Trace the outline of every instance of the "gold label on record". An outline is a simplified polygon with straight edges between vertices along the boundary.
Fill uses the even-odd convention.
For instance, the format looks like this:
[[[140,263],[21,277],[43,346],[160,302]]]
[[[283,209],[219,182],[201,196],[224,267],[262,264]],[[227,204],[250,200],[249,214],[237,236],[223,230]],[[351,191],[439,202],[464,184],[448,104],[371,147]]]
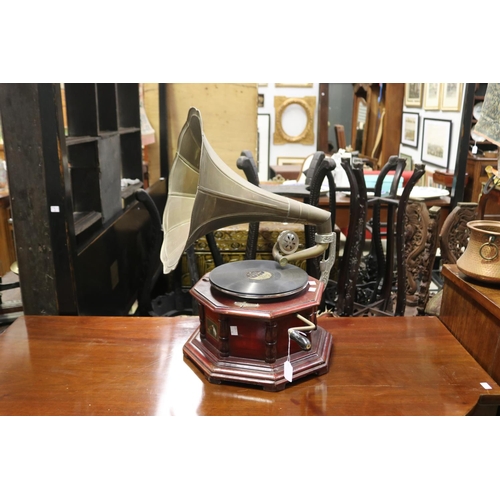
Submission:
[[[266,280],[272,278],[273,274],[267,271],[258,270],[254,270],[246,273],[246,275],[249,279],[258,280]]]

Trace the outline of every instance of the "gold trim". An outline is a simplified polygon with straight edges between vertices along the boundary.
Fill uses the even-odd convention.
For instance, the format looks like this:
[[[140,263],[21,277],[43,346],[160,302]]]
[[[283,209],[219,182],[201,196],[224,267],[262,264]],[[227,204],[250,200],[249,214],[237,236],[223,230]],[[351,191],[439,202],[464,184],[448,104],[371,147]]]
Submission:
[[[291,98],[283,96],[275,96],[274,100],[275,114],[275,131],[273,137],[273,142],[275,145],[291,143],[297,143],[310,145],[314,143],[314,135],[313,120],[316,103],[316,96],[308,96],[300,98]],[[283,130],[282,122],[283,114],[287,107],[293,104],[298,104],[304,109],[307,119],[306,125],[301,133],[293,137],[289,135]]]
[[[313,87],[313,83],[275,83],[275,87],[280,88],[287,88],[285,87],[294,88],[311,88]]]
[[[450,83],[443,83],[441,86],[440,104],[441,104],[440,110],[445,111],[460,111],[462,103],[462,99],[463,83],[457,83],[457,94],[456,101],[451,105],[447,105],[446,94],[447,85]]]

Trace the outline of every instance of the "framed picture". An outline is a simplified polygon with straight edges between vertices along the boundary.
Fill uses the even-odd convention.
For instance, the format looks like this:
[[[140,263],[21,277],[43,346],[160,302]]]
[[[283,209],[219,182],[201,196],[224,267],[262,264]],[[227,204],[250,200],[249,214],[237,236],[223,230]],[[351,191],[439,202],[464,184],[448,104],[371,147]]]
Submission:
[[[403,112],[402,117],[402,130],[401,143],[405,145],[417,148],[418,144],[419,126],[419,114],[411,112]]]
[[[413,159],[411,155],[403,154],[405,153],[401,153],[400,152],[399,157],[405,159],[406,161],[406,163],[405,170],[409,170],[409,171],[413,170]]]
[[[405,83],[405,106],[410,107],[422,107],[422,95],[423,83]]]
[[[284,88],[288,87],[293,88],[311,88],[313,87],[313,83],[275,83],[275,87],[280,88]]]
[[[258,107],[260,108],[264,107],[264,102],[265,102],[264,98],[264,94],[258,94]]]
[[[278,157],[277,160],[277,165],[281,166],[288,165],[302,165],[304,162],[305,158],[303,157]]]
[[[258,126],[258,145],[257,156],[258,174],[260,182],[269,180],[270,176],[269,166],[270,158],[270,114],[258,114],[257,124]]]
[[[423,106],[425,110],[439,110],[441,102],[441,83],[424,83],[424,102]]]
[[[461,107],[462,95],[462,83],[442,83],[441,109],[441,110],[446,111],[460,111]]]
[[[445,120],[424,118],[423,129],[422,147],[421,156],[423,162],[448,170],[449,155],[450,151],[451,131],[452,124],[451,120]]]

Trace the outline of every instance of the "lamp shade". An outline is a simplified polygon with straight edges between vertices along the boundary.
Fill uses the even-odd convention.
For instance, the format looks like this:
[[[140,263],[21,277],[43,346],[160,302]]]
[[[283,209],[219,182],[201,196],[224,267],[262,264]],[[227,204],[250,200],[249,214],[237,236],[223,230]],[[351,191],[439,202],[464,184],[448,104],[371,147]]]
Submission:
[[[500,146],[500,83],[489,83],[485,95],[480,117],[474,128],[475,132],[489,141],[499,146]]]

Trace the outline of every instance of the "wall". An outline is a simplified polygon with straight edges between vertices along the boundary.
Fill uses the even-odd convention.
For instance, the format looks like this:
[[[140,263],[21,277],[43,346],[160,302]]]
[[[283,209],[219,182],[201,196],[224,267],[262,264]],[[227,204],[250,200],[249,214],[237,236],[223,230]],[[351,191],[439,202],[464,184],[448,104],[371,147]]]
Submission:
[[[269,126],[267,130],[266,120],[262,120],[263,126],[259,127],[259,136],[265,135],[265,138],[260,137],[260,144],[264,146],[264,150],[268,142],[269,162],[270,166],[278,164],[278,158],[305,158],[317,151],[317,131],[318,109],[318,99],[319,83],[313,83],[311,87],[296,87],[292,86],[282,87],[276,87],[275,83],[262,83],[258,85],[258,93],[264,96],[264,101],[263,106],[258,108],[258,115],[267,115]],[[280,145],[273,144],[273,137],[275,130],[275,118],[274,97],[276,96],[297,97],[316,96],[316,105],[314,111],[314,144],[310,145],[291,143]],[[262,147],[259,155],[262,164],[267,159],[267,150],[262,157]],[[264,139],[268,137],[268,141]]]
[[[167,109],[169,152],[169,165],[172,165],[180,131],[186,120],[189,108],[193,106],[199,109],[202,115],[204,132],[207,140],[224,162],[242,176],[245,176],[236,166],[236,162],[242,150],[250,150],[256,157],[257,153],[257,87],[255,83],[242,84],[181,84],[167,84]],[[160,134],[159,97],[159,87],[157,83],[143,83],[144,106],[148,120],[154,131],[154,142],[147,146],[147,157],[149,165],[150,185],[160,178],[160,152],[159,148]]]
[[[424,103],[419,107],[413,107],[403,106],[403,112],[419,113],[419,124],[418,143],[416,148],[401,144],[400,147],[400,153],[408,155],[412,157],[413,164],[418,163],[422,163],[426,165],[426,183],[431,186],[432,180],[428,174],[437,170],[444,171],[444,169],[435,166],[422,161],[422,145],[424,121],[425,118],[445,120],[449,120],[452,122],[451,127],[451,135],[450,152],[447,172],[454,172],[456,164],[462,117],[465,84],[462,84],[462,91],[460,111],[452,111],[428,110],[424,109]]]
[[[256,158],[260,164],[260,172],[267,172],[267,167],[278,164],[278,158],[305,158],[317,151],[317,141],[318,101],[319,83],[313,83],[311,87],[277,87],[275,83],[259,83],[256,92],[263,96],[263,106],[257,108],[258,130],[257,148],[248,143],[248,147],[239,147],[239,141],[236,150],[249,149],[256,152]],[[282,145],[273,145],[273,137],[275,130],[275,113],[274,96],[298,97],[311,96],[316,96],[316,104],[314,112],[314,144],[308,145],[290,143]],[[416,148],[401,144],[399,152],[411,156],[413,163],[422,162],[421,156],[424,118],[434,118],[452,121],[451,134],[450,156],[448,166],[450,172],[454,172],[456,161],[462,115],[464,88],[463,84],[462,89],[462,103],[461,110],[457,112],[424,110],[423,104],[420,108],[404,106],[403,112],[419,113],[419,126],[418,143]],[[352,116],[352,83],[330,84],[329,140],[335,145],[332,123],[344,123],[347,143],[350,144],[350,124]],[[158,134],[157,111],[150,107],[151,103],[157,104],[157,84],[145,84],[144,95],[148,116]],[[150,158],[154,174],[156,172],[158,160],[156,148],[157,143],[150,147]],[[178,131],[170,131],[171,146],[176,145]],[[204,122],[207,126],[215,125],[209,115],[203,112]],[[228,165],[234,167],[234,151],[227,159]],[[426,165],[427,172],[432,172],[439,168],[432,165]],[[241,123],[241,115],[237,117],[231,118],[231,123]],[[212,84],[211,87],[220,89],[227,84]],[[183,116],[182,111],[177,121],[182,122]],[[220,153],[207,135],[215,150]],[[221,116],[219,111],[216,116]],[[247,84],[251,86],[256,84]]]

